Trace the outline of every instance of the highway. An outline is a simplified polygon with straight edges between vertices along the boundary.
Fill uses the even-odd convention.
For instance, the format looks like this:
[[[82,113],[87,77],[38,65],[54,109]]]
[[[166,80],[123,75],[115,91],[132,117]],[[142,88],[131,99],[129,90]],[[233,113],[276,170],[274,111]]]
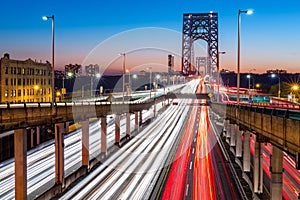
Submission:
[[[28,183],[27,188],[28,198],[31,199],[37,196],[55,184],[55,168],[54,141],[52,141],[42,144],[39,147],[28,152],[27,161],[27,173]],[[79,129],[74,132],[65,136],[64,144],[65,146],[64,152],[65,158],[65,174],[66,176],[76,170],[81,166],[81,129]],[[0,199],[14,199],[14,158],[0,163]],[[100,130],[101,128],[99,120],[90,124],[89,132],[90,136],[89,143],[90,141],[90,160],[94,158],[100,154],[100,145],[101,141],[100,136]],[[114,116],[107,116],[107,141],[108,149],[114,145],[115,130],[114,121]],[[126,121],[125,116],[122,116],[120,123],[120,132],[121,138],[125,137],[126,126],[125,128]],[[149,110],[143,110],[143,122],[153,117],[153,107]],[[167,91],[174,91],[184,86],[182,85],[177,85],[167,88]],[[134,115],[131,115],[131,131],[133,131],[135,127],[134,122]],[[162,108],[162,104],[156,104],[156,111],[158,111]],[[153,95],[159,94],[163,91],[160,88],[159,92],[153,92]],[[143,99],[147,101],[147,97]]]
[[[35,150],[28,152],[27,162],[28,170],[28,197],[34,197],[53,185],[54,185],[55,173],[55,169],[54,165],[55,161],[54,149],[54,142],[52,141],[40,146]],[[80,129],[66,136],[64,141],[65,147],[64,153],[65,157],[65,174],[67,175],[79,168],[81,164],[81,129]],[[14,199],[14,160],[12,159],[0,164],[0,199]],[[98,120],[91,124],[89,129],[90,139],[90,159],[95,158],[100,152],[100,123]],[[114,145],[114,133],[115,129],[113,116],[108,116],[107,121],[108,125],[107,130],[107,134],[108,148]],[[126,119],[124,115],[120,122],[121,126],[120,127],[121,138],[125,137],[126,126],[125,128]],[[153,117],[153,107],[152,109],[143,111],[143,122]],[[131,131],[133,131],[135,127],[134,122],[134,115],[131,115]],[[157,111],[161,108],[161,104],[157,104]]]
[[[211,126],[208,116],[208,106],[203,106],[199,107],[193,106],[192,110],[189,116],[188,123],[180,143],[172,166],[163,187],[162,193],[158,194],[160,199],[209,199],[243,199],[239,188],[235,182],[235,178],[229,169],[228,163],[224,157],[220,146],[216,137],[215,132]],[[198,92],[205,92],[206,89],[203,83],[200,88],[198,86]]]
[[[283,199],[288,200],[298,199],[298,195],[300,190],[300,172],[294,167],[295,165],[295,161],[289,156],[284,152],[283,153],[283,169],[284,167],[283,174],[283,189],[282,191]],[[264,184],[268,193],[270,190],[270,180],[271,176],[270,169],[270,159],[272,150],[272,146],[270,143],[266,143],[268,144],[264,145],[263,152],[262,157],[263,155],[263,162],[264,180]],[[255,136],[251,138],[251,146],[250,150],[252,155],[254,154],[254,140]]]
[[[159,116],[141,132],[110,157],[99,167],[64,195],[60,199],[145,199],[149,198],[152,190],[156,183],[159,173],[163,167],[170,163],[166,163],[166,158],[174,142],[180,134],[181,127],[189,113],[190,107],[185,105],[193,100],[178,100],[178,105],[172,105],[168,107],[166,111]],[[181,91],[185,92],[194,92],[199,82],[194,80]]]

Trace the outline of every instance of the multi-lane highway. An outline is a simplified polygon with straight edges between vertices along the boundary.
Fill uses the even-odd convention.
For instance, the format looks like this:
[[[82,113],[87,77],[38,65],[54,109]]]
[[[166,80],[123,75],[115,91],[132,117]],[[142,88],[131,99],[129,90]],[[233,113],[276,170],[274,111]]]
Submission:
[[[243,199],[243,194],[239,191],[239,187],[235,183],[235,178],[230,171],[228,166],[222,153],[221,148],[217,142],[217,139],[209,121],[208,114],[208,107],[204,106],[193,106],[184,132],[172,166],[165,182],[161,187],[163,187],[162,193],[157,195],[159,195],[161,199],[238,199]],[[205,87],[203,83],[198,89],[198,92],[205,92]],[[195,105],[202,103],[196,101]]]
[[[42,193],[44,191],[54,185],[55,175],[54,141],[49,142],[41,145],[37,148],[28,152],[27,160],[28,186],[27,184],[28,192],[28,197],[31,199]],[[78,169],[81,165],[81,129],[80,129],[66,136],[64,142],[65,147],[64,151],[65,161],[65,176]],[[14,159],[10,159],[0,164],[0,199],[14,199]],[[101,126],[99,121],[90,124],[89,130],[90,138],[89,140],[90,144],[90,159],[94,158],[100,154],[100,142],[101,144],[100,132]],[[114,122],[114,116],[107,116],[107,144],[109,149],[114,143],[114,133],[115,129]],[[121,138],[125,137],[126,123],[125,116],[121,116],[120,127]],[[143,110],[143,122],[153,117],[153,107],[149,110]],[[174,91],[184,86],[182,85],[176,85],[167,88],[166,91]],[[133,131],[135,127],[134,122],[134,115],[131,115],[131,131]],[[161,89],[151,95],[153,96],[161,94],[165,90]],[[162,108],[162,104],[156,104],[156,112]],[[144,100],[148,100],[146,96]]]
[[[50,187],[54,184],[55,174],[55,170],[54,163],[55,165],[54,149],[55,151],[53,140],[40,146],[39,148],[29,152],[27,159],[28,171],[28,197],[33,198],[44,190]],[[64,156],[65,154],[65,174],[67,175],[80,167],[81,163],[81,128],[73,133],[65,137],[64,143],[65,147]],[[0,164],[0,199],[14,199],[14,160],[12,159]],[[90,125],[89,131],[90,137],[90,160],[100,154],[100,124],[98,120]],[[113,116],[108,116],[107,121],[108,125],[107,130],[107,134],[108,148],[114,145],[114,133],[115,129]],[[152,109],[143,111],[143,121],[145,121],[149,118],[153,117],[153,107]],[[120,126],[121,138],[125,136],[125,125],[126,121],[124,117],[120,121],[121,127]],[[131,131],[134,130],[134,115],[131,115]],[[160,103],[157,108],[157,112],[161,107]]]
[[[64,195],[61,199],[141,199],[147,199],[151,194],[151,192],[155,185],[161,170],[166,166],[170,164],[165,161],[174,143],[180,135],[185,119],[188,115],[190,108],[186,104],[191,102],[191,100],[179,100],[177,105],[172,105],[141,132],[112,156],[110,157],[98,168]],[[198,84],[198,81],[193,81],[181,91],[188,92],[195,92],[195,89]]]

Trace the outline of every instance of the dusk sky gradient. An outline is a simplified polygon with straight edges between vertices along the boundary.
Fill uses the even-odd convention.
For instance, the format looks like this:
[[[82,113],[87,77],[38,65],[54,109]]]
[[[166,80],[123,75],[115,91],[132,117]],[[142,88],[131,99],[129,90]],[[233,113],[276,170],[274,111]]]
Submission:
[[[86,58],[95,47],[102,48],[100,44],[116,34],[126,31],[148,27],[156,27],[170,30],[181,33],[183,13],[205,13],[210,11],[219,12],[219,51],[226,51],[225,55],[220,55],[220,69],[224,68],[232,70],[236,70],[237,40],[237,17],[238,9],[253,9],[255,14],[248,16],[243,14],[241,20],[241,72],[247,72],[254,67],[258,73],[262,73],[269,69],[277,68],[286,69],[290,72],[300,72],[300,56],[299,52],[300,40],[300,0],[287,0],[283,1],[275,0],[239,0],[235,1],[223,0],[154,0],[150,1],[136,0],[123,1],[119,0],[111,1],[105,0],[83,1],[76,0],[72,1],[60,0],[43,1],[29,0],[9,0],[1,2],[0,49],[1,58],[4,53],[10,53],[12,59],[19,59],[24,60],[30,57],[34,60],[51,60],[51,22],[41,20],[43,15],[55,15],[55,67],[59,69],[70,63],[81,63],[88,62]],[[138,41],[131,35],[126,41],[119,43],[113,48],[107,47],[105,52],[115,58],[111,61],[115,68],[121,65],[122,58],[115,53],[133,51],[126,46]],[[134,68],[134,65],[144,65],[142,56],[137,57],[132,54],[126,61],[129,68]],[[181,48],[181,37],[174,36],[171,41],[163,40],[170,45],[174,44]],[[175,63],[178,71],[180,67],[180,57]],[[152,38],[147,35],[147,42],[151,42]],[[163,54],[164,61],[167,65],[167,58]],[[205,42],[198,42],[206,47]],[[144,44],[141,40],[139,44]]]

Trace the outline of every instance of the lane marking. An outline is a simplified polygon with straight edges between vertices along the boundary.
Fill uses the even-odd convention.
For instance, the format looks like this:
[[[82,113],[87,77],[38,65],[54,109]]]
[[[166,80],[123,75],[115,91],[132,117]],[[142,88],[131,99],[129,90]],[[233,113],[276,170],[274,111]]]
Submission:
[[[186,190],[186,196],[188,196],[189,183],[188,185],[187,183]]]
[[[192,154],[194,154],[194,147],[192,150]]]
[[[190,171],[192,168],[192,160],[190,163]]]

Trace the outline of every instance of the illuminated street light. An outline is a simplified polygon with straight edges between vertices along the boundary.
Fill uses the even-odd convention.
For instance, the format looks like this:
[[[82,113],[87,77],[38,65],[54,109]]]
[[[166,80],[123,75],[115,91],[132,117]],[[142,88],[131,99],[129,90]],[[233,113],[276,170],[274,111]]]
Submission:
[[[299,85],[295,84],[292,86],[292,90],[295,92],[297,92],[299,89]]]
[[[52,71],[51,69],[52,75],[52,105],[53,105],[55,98],[55,90],[54,75],[54,15],[50,16],[44,16],[41,18],[45,21],[48,21],[46,20],[51,19],[52,21]]]
[[[240,93],[239,95],[240,91],[240,24],[241,16],[240,18],[241,13],[245,13],[249,15],[253,14],[253,10],[238,10],[238,50],[237,67],[237,104],[239,104],[240,100]]]
[[[280,81],[281,83],[280,78],[280,70],[277,69],[278,75],[277,73],[278,79],[278,98],[282,97],[281,96],[281,85]],[[276,76],[275,72],[274,74],[273,72],[271,75],[272,78],[275,78]]]

